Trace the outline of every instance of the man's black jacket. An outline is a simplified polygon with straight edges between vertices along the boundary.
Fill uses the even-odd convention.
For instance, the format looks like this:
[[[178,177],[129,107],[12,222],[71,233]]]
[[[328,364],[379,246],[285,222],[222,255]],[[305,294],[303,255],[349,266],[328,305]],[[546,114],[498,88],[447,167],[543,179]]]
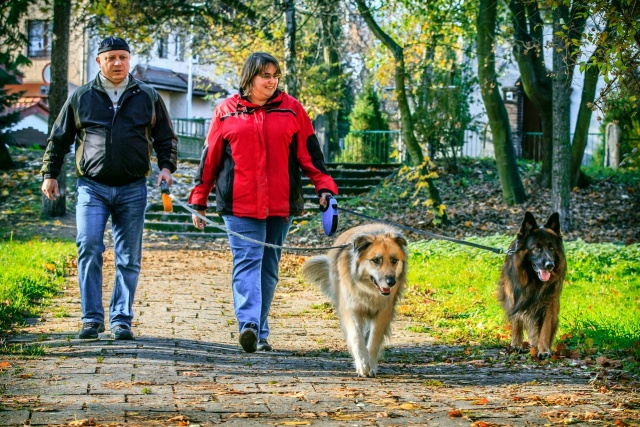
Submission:
[[[64,157],[75,143],[75,160],[76,172],[78,176],[90,178],[101,183],[114,186],[124,185],[149,175],[152,149],[156,152],[159,169],[166,168],[174,172],[177,166],[177,137],[174,132],[170,118],[163,101],[155,89],[144,83],[135,79],[130,75],[129,83],[118,102],[118,107],[115,115],[113,104],[100,82],[99,77],[78,88],[66,102],[55,123],[49,137],[41,171],[43,178],[58,178]]]

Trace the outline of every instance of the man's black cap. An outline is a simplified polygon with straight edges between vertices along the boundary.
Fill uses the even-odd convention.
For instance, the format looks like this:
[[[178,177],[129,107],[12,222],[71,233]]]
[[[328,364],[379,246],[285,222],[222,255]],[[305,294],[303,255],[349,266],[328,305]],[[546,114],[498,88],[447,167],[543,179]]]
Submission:
[[[109,51],[116,50],[124,50],[130,53],[130,49],[126,41],[121,38],[113,36],[111,36],[104,39],[99,45],[98,54]]]

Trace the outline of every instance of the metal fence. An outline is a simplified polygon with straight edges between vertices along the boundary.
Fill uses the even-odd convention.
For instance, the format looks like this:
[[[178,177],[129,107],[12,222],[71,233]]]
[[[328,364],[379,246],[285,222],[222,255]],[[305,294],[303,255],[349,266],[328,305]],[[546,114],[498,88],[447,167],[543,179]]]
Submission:
[[[200,159],[207,131],[210,123],[210,119],[187,119],[177,118],[172,120],[174,130],[178,136],[179,140],[178,149],[178,158],[183,159]]]
[[[402,139],[401,131],[396,130],[389,131],[352,131],[339,141],[339,148],[334,152],[324,153],[328,162],[345,163],[370,163],[374,164],[395,163],[406,163],[408,159],[406,148]],[[185,119],[179,118],[173,120],[174,129],[179,136],[178,157],[184,159],[199,159],[211,119]],[[458,155],[471,158],[494,157],[495,153],[490,129],[486,126],[480,131],[466,131],[464,135],[464,144],[459,149]],[[528,132],[514,136],[514,141],[518,146],[516,150],[519,157],[530,160],[538,161],[542,160],[542,132]],[[603,158],[604,148],[604,133],[590,133],[582,162],[584,166],[590,164],[595,157],[599,159]]]
[[[352,131],[343,138],[339,139],[339,149],[326,155],[329,162],[344,163],[371,163],[375,164],[396,163],[403,163],[406,157],[400,131]]]

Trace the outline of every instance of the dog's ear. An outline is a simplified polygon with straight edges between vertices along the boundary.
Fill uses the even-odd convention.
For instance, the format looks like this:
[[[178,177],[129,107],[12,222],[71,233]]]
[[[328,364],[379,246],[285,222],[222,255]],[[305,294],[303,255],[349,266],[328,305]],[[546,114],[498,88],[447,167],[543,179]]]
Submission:
[[[405,248],[408,246],[408,243],[406,239],[403,235],[397,234],[394,238],[397,244],[402,247]]]
[[[525,237],[529,233],[534,229],[539,228],[533,214],[527,211],[523,220],[521,226],[518,236],[521,238]]]
[[[357,254],[363,251],[369,246],[372,244],[375,238],[371,235],[365,234],[364,235],[360,235],[356,237],[353,241],[354,250]]]
[[[401,247],[405,247],[409,244],[403,234],[399,233],[401,232],[392,231],[385,234],[385,237],[389,239],[393,240]]]
[[[560,224],[560,220],[559,213],[555,211],[549,218],[544,227],[550,229],[556,233],[559,237],[561,235]]]

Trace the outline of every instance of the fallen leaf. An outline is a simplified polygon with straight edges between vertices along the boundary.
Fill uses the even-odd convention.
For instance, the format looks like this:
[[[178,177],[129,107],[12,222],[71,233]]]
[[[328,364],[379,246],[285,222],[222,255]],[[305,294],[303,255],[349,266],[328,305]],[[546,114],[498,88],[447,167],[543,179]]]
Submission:
[[[449,411],[448,416],[454,418],[462,417],[463,415],[461,411],[457,409],[455,410],[453,410]]]
[[[81,420],[76,420],[68,423],[68,427],[78,427],[93,426],[97,425],[94,419],[83,419]]]

